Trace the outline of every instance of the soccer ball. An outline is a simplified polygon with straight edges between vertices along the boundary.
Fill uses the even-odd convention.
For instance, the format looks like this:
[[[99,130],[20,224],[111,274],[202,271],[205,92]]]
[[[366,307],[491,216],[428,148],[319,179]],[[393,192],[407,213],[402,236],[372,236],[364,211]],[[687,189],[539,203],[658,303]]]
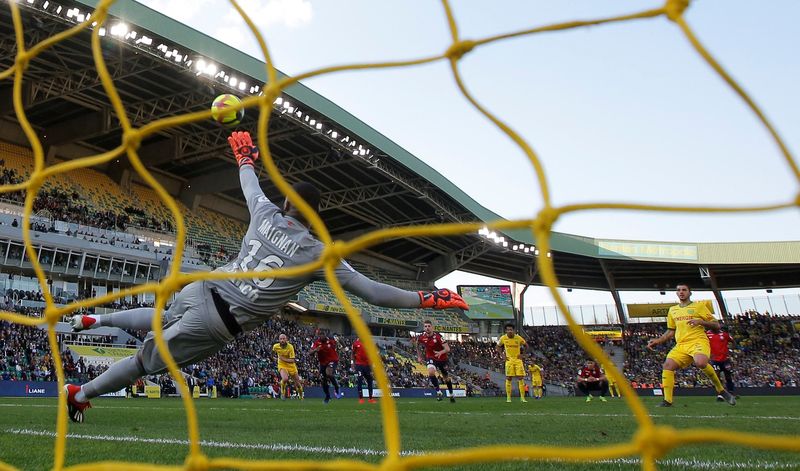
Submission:
[[[211,105],[212,116],[215,121],[225,126],[232,127],[238,125],[244,117],[244,109],[235,110],[231,108],[238,105],[241,103],[239,98],[230,94],[224,94],[215,98]]]

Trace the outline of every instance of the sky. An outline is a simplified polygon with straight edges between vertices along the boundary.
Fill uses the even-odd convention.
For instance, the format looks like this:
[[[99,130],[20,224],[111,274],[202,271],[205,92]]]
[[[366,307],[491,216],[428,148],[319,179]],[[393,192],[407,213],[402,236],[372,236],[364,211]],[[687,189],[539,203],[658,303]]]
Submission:
[[[485,46],[465,56],[459,64],[467,87],[479,101],[518,131],[541,157],[555,205],[595,201],[698,205],[751,205],[784,202],[796,197],[800,188],[774,143],[744,104],[694,52],[675,24],[661,18],[517,38]],[[344,72],[303,82],[432,166],[484,206],[508,219],[533,217],[542,206],[539,185],[523,152],[470,106],[456,88],[448,65],[443,62],[406,69]],[[412,0],[402,2],[279,0],[242,0],[241,4],[264,33],[275,65],[289,76],[330,65],[416,58],[439,53],[449,46],[450,38],[441,2]],[[684,16],[704,44],[765,111],[792,152],[800,149],[800,59],[794,47],[800,43],[800,30],[793,23],[800,14],[800,2],[790,0],[759,2],[707,0],[693,3]],[[800,215],[796,208],[767,214],[730,216],[665,215],[603,211],[572,214],[559,220],[554,230],[596,237],[672,241],[741,241],[800,240]],[[595,18],[659,7],[663,1],[575,0],[568,2],[520,1],[455,1],[451,3],[462,38],[477,38],[562,21]],[[140,0],[147,5],[253,56],[260,57],[255,41],[228,3],[221,0]],[[611,303],[611,295],[576,291],[566,294],[568,304]],[[439,286],[475,283],[478,278],[457,272],[437,282]],[[526,305],[554,304],[542,289],[532,289]],[[648,293],[647,299],[659,302],[660,294]],[[764,295],[763,291],[736,295]]]

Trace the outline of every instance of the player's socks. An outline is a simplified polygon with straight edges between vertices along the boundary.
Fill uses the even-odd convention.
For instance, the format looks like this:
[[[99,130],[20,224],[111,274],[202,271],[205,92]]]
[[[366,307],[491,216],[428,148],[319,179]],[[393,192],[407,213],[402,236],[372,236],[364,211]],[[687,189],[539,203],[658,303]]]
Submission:
[[[88,402],[89,400],[83,390],[83,388],[82,388],[77,392],[75,393],[74,398],[77,401],[81,403]]]
[[[520,394],[521,399],[525,402],[525,394],[524,390],[525,388],[525,384],[524,380],[518,380],[518,386]]]
[[[304,390],[302,384],[297,384],[296,389],[297,387],[298,396],[301,400],[304,399]]]
[[[439,383],[438,379],[435,375],[433,376],[429,376],[429,377],[431,384],[435,391],[439,391]]]
[[[332,385],[333,383],[335,395],[336,394],[337,396],[339,393],[339,385],[337,380],[334,375],[333,377],[329,378]]]
[[[285,398],[286,396],[286,389],[287,383],[285,380],[281,380],[280,383],[280,391],[281,399]]]
[[[328,382],[327,378],[324,374],[322,380],[322,386],[325,396],[326,402],[331,399],[330,398],[330,391]]]
[[[724,389],[718,376],[716,372],[710,364],[707,364],[702,370],[705,375],[711,380],[716,390],[717,394],[720,394]]]
[[[665,401],[671,404],[673,401],[673,395],[675,380],[675,372],[670,370],[662,370],[662,381],[663,385],[664,401]]]
[[[109,392],[115,392],[123,389],[145,374],[141,369],[134,356],[130,356],[112,364],[103,374],[90,381],[82,386],[81,391],[82,395],[78,398],[76,393],[76,399],[81,401],[84,397],[89,400]]]
[[[446,384],[451,398],[454,397],[453,392],[453,387],[452,382],[449,378],[446,380]]]
[[[505,383],[506,392],[507,400],[510,401],[512,392],[512,384],[511,380],[506,380]]]

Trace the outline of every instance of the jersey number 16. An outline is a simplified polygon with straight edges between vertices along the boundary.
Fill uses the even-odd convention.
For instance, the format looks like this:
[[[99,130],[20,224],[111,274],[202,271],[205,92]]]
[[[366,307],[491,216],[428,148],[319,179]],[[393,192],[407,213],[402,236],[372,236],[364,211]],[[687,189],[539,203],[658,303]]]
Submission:
[[[251,263],[255,261],[257,253],[263,244],[258,240],[251,240],[246,243],[250,246],[249,253],[244,257],[240,263],[241,271],[264,271],[268,269],[280,268],[284,265],[284,261],[279,257],[273,254],[268,255],[262,258],[252,268]],[[265,278],[253,278],[253,282],[259,289],[267,289],[276,279],[267,277]]]

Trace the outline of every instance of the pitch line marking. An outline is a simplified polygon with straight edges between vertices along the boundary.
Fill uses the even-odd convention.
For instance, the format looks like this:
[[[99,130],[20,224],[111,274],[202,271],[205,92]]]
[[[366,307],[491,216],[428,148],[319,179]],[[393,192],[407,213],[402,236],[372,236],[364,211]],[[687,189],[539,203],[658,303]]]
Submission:
[[[579,417],[614,417],[633,418],[633,415],[627,414],[603,413],[561,413],[532,411],[528,412],[503,412],[495,413],[451,410],[447,411],[419,411],[401,410],[400,414],[469,415],[532,416]],[[658,418],[721,419],[766,420],[777,420],[800,421],[800,417],[792,416],[757,416],[723,415],[650,414],[651,417]],[[207,407],[198,410],[225,411],[265,412],[269,413],[274,412],[276,408],[253,408],[241,407],[237,408],[221,407]],[[160,410],[182,410],[178,408],[158,406],[125,406],[103,405],[103,409]],[[21,407],[54,408],[58,405],[44,404],[0,403],[0,407]],[[289,410],[281,409],[288,412],[307,412],[316,413],[319,411],[312,409],[293,409]]]
[[[366,448],[346,447],[325,447],[296,444],[257,444],[208,440],[204,440],[199,443],[205,447],[232,449],[250,449],[270,451],[300,452],[309,453],[368,456],[382,456],[386,454],[385,450],[378,450]],[[678,458],[658,460],[659,465],[674,466],[682,469],[705,470],[733,469],[750,470],[772,470],[797,469],[800,463],[794,463],[774,461],[741,461],[731,462]],[[136,443],[144,443],[188,446],[188,440],[167,438],[146,438],[133,436],[93,435],[69,433],[66,438],[85,440]],[[53,438],[57,435],[53,432],[28,429],[5,429],[6,433],[18,435],[47,437]],[[597,464],[641,465],[641,461],[636,458],[620,458],[620,459],[596,461]],[[400,453],[405,456],[424,454],[419,450],[407,450]],[[545,460],[549,462],[562,462],[559,460]]]

